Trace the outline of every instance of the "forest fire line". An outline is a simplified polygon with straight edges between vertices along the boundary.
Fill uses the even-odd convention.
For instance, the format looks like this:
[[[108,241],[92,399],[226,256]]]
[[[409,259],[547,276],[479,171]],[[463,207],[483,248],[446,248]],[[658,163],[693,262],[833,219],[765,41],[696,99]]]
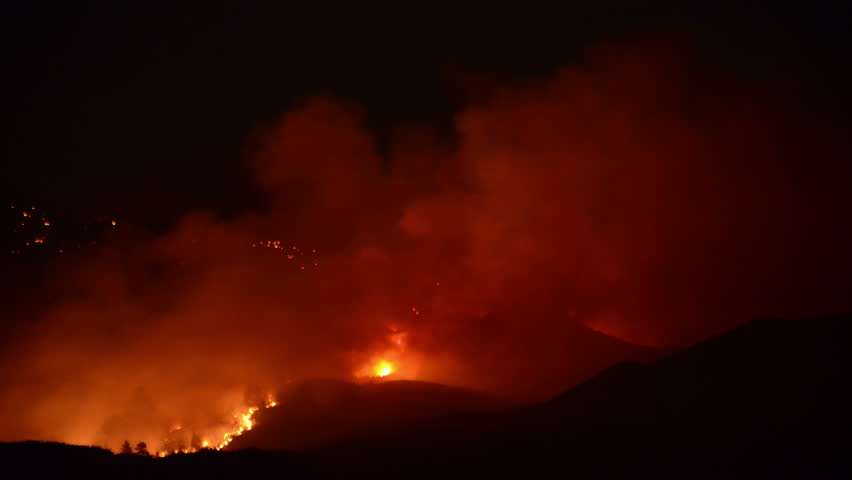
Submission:
[[[180,446],[176,448],[159,450],[153,453],[153,456],[161,458],[172,455],[195,453],[202,450],[222,450],[232,443],[236,438],[253,429],[257,424],[257,420],[255,416],[259,410],[273,408],[278,406],[278,403],[270,393],[266,398],[262,406],[251,406],[240,410],[233,414],[233,424],[229,429],[217,437],[200,437],[196,442],[197,444],[189,446]],[[170,429],[170,434],[181,432],[185,427],[181,424],[177,424]],[[195,432],[192,437],[196,437]]]

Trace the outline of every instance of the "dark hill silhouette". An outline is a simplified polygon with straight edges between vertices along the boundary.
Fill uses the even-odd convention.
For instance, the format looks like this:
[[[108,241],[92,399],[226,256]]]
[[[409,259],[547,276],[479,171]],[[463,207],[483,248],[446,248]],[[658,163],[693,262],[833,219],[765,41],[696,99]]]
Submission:
[[[243,450],[239,452],[227,452],[205,451],[194,454],[176,455],[160,459],[133,455],[115,455],[111,452],[97,447],[75,446],[51,442],[29,442],[0,443],[0,459],[8,478],[65,478],[116,479],[139,478],[151,479],[224,478],[264,478],[272,471],[276,478],[289,480],[307,478],[292,467],[287,454],[283,452],[266,452],[255,449]]]
[[[553,313],[561,308],[544,299],[537,300],[536,293],[530,290],[528,300],[522,305],[501,306],[480,319],[472,319],[470,325],[476,326],[468,331],[469,342],[460,351],[471,352],[464,360],[466,365],[481,376],[476,379],[482,390],[497,392],[520,403],[540,402],[566,389],[587,381],[619,360],[645,362],[657,360],[671,353],[671,349],[640,345],[590,328],[577,321],[555,318]],[[519,330],[506,327],[535,317],[541,320],[532,323],[538,327]],[[474,353],[481,349],[489,353],[479,357]],[[548,329],[547,325],[559,325]],[[501,361],[495,362],[497,356]]]
[[[509,404],[505,401],[483,393],[431,383],[412,381],[383,381],[357,385],[335,380],[316,380],[297,383],[281,395],[279,408],[262,411],[258,418],[258,427],[238,438],[228,447],[232,451],[249,446],[264,449],[283,449],[296,450],[328,445],[337,442],[380,437],[407,431],[432,420],[450,415],[495,411],[508,408]]]
[[[315,451],[298,459],[305,469],[322,474],[367,474],[389,478],[395,475],[429,477],[451,472],[459,476],[501,475],[536,476],[552,470],[576,478],[718,478],[722,476],[823,478],[852,473],[848,458],[852,442],[846,433],[852,425],[848,373],[852,364],[852,318],[846,317],[801,320],[758,320],[649,365],[621,364],[543,404],[499,414],[471,416],[462,421],[439,422],[419,431],[385,440],[355,443]]]
[[[551,476],[578,478],[849,478],[852,473],[850,428],[852,419],[849,373],[852,362],[852,317],[755,321],[652,364],[625,363],[613,367],[590,380],[541,404],[506,411],[471,413],[430,406],[422,421],[399,424],[389,429],[377,428],[369,438],[355,436],[326,447],[296,452],[248,450],[180,455],[161,460],[111,454],[101,449],[39,443],[0,444],[0,458],[7,469],[23,467],[36,478],[48,473],[95,478],[172,478],[201,477],[224,478],[274,474],[282,478],[460,478],[532,478]],[[461,405],[474,394],[435,385],[401,382],[359,386],[338,382],[317,382],[300,385],[287,395],[294,418],[268,419],[240,441],[289,438],[272,428],[294,427],[297,412],[316,412],[301,426],[357,418],[359,408],[367,406],[366,419],[387,409],[388,418],[397,418],[391,408],[412,409],[434,400],[436,404]]]

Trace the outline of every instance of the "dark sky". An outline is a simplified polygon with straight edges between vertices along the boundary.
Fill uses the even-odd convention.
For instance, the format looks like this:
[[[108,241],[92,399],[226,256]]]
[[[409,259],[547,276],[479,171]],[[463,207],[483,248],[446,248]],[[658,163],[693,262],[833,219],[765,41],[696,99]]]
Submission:
[[[575,58],[582,49],[599,40],[670,29],[698,31],[728,60],[747,65],[766,52],[783,59],[783,48],[767,48],[767,35],[786,43],[814,62],[837,64],[846,40],[844,16],[839,9],[695,6],[641,2],[570,3],[559,7],[512,6],[407,8],[372,2],[346,8],[298,8],[282,5],[270,10],[241,4],[192,6],[167,4],[127,6],[124,2],[35,4],[24,2],[3,12],[4,129],[2,135],[3,176],[0,191],[11,199],[37,202],[60,214],[78,216],[104,214],[120,216],[159,230],[188,209],[207,206],[227,215],[258,201],[245,177],[242,159],[248,136],[260,126],[276,121],[295,99],[315,91],[328,91],[363,105],[381,141],[394,127],[425,123],[442,132],[451,132],[452,115],[464,98],[458,79],[468,74],[506,76],[549,73]]]

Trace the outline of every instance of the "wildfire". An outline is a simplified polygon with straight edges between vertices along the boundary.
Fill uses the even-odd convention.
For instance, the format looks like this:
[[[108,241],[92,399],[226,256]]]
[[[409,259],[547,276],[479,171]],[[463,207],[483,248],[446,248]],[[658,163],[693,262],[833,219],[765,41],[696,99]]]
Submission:
[[[273,408],[279,404],[270,393],[266,398],[263,407],[252,406],[234,413],[233,418],[233,425],[232,429],[222,434],[219,440],[213,439],[203,439],[200,444],[190,448],[181,447],[176,449],[157,452],[155,455],[161,458],[173,454],[182,454],[195,453],[202,449],[211,449],[220,450],[226,447],[237,437],[252,429],[256,424],[255,414],[261,409]],[[178,424],[170,429],[170,433],[176,432],[183,429],[183,425]]]
[[[411,368],[403,368],[406,363],[405,353],[408,345],[408,332],[404,330],[397,324],[391,323],[386,325],[387,329],[385,335],[386,347],[380,350],[376,350],[371,353],[354,373],[354,377],[368,382],[394,375],[394,379],[411,378],[412,372]]]
[[[394,369],[393,365],[389,362],[385,360],[381,360],[377,362],[373,369],[375,376],[381,377],[385,377],[393,373]]]
[[[224,434],[223,440],[214,447],[216,450],[220,450],[230,444],[233,440],[235,438],[252,429],[254,425],[253,416],[260,409],[257,407],[250,407],[245,413],[239,414],[236,417],[238,421],[238,425],[236,430]]]

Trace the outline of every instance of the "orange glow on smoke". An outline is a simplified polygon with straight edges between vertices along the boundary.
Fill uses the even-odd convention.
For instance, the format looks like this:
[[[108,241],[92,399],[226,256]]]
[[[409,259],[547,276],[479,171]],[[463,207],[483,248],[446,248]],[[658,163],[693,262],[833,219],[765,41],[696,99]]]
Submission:
[[[393,375],[395,379],[414,379],[415,372],[412,368],[410,354],[406,354],[408,337],[408,332],[399,330],[399,326],[392,323],[385,326],[388,331],[385,335],[386,348],[373,351],[369,356],[365,358],[359,369],[354,373],[354,377],[369,381],[383,378]],[[406,364],[404,369],[402,363]]]

